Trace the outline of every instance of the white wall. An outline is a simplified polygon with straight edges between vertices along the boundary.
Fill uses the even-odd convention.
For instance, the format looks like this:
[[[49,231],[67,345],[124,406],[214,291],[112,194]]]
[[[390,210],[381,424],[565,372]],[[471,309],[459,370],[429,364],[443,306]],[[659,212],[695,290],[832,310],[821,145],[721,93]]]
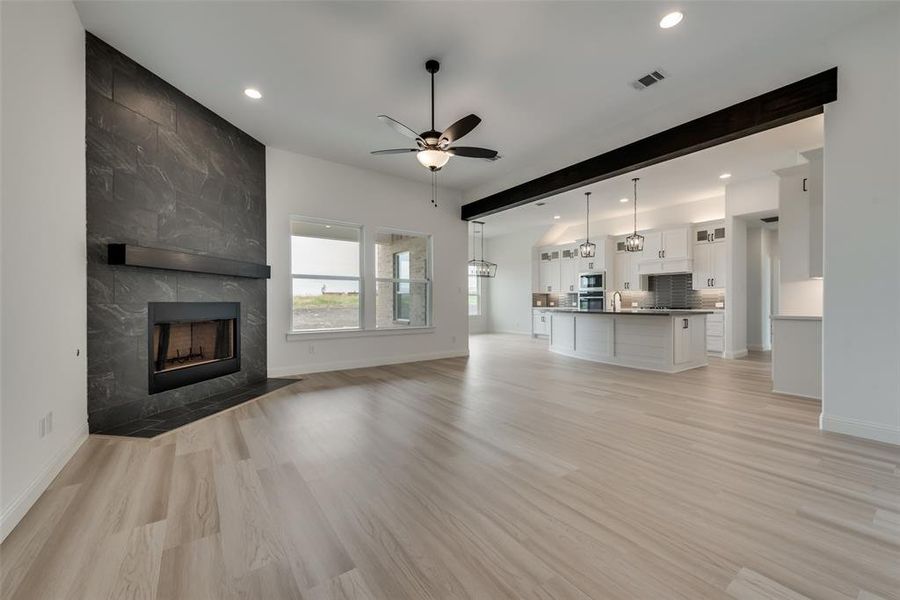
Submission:
[[[459,194],[441,190],[437,209],[431,205],[431,186],[267,147],[267,255],[273,272],[268,287],[268,372],[275,376],[466,355],[468,350],[467,283],[466,277],[467,225],[459,216]],[[286,339],[290,328],[291,298],[289,221],[292,214],[362,224],[370,233],[380,226],[431,234],[433,238],[433,329],[422,332],[360,333],[348,338],[340,334],[317,334]],[[369,286],[364,293],[364,303],[374,315],[374,291]]]
[[[5,538],[87,436],[86,367],[84,352],[86,340],[85,125],[85,64],[84,31],[73,5],[68,2],[21,3],[1,2],[2,36],[2,208],[0,320],[3,334],[0,344],[0,421],[3,435],[0,444],[0,535]],[[41,439],[38,434],[39,419],[53,411],[53,432]]]
[[[772,249],[771,232],[763,227],[748,228],[747,235],[747,347],[751,350],[771,350],[770,326],[771,294]]]
[[[725,313],[726,347],[724,355],[729,358],[736,358],[745,355],[747,351],[747,326],[748,322],[747,303],[747,219],[763,213],[770,213],[778,209],[778,177],[771,175],[762,178],[732,183],[726,186],[725,206],[726,220],[726,240],[728,260],[726,268]]]
[[[900,21],[900,5],[894,4],[877,18],[861,24],[830,40],[824,55],[839,67],[838,100],[825,108],[824,211],[825,234],[824,255],[823,370],[824,376],[822,428],[900,444],[900,278],[900,245],[896,242],[900,225]]]
[[[488,311],[490,331],[506,333],[531,333],[532,283],[535,275],[533,258],[535,245],[539,244],[547,228],[538,227],[489,238],[486,242],[486,254],[489,260],[498,264],[497,274],[489,283],[489,298]]]

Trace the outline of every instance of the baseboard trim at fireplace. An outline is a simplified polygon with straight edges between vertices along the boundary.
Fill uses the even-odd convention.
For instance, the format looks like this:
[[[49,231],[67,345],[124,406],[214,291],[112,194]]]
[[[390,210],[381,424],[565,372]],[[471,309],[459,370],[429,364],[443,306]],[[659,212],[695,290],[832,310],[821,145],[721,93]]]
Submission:
[[[86,421],[82,426],[77,429],[63,446],[50,459],[41,469],[22,493],[11,502],[9,506],[4,508],[0,517],[0,541],[3,541],[27,513],[88,437],[88,425]]]
[[[263,381],[243,386],[190,403],[104,430],[93,431],[92,434],[145,438],[152,438],[175,430],[179,428],[238,406],[297,382],[299,379],[285,379],[271,378]]]

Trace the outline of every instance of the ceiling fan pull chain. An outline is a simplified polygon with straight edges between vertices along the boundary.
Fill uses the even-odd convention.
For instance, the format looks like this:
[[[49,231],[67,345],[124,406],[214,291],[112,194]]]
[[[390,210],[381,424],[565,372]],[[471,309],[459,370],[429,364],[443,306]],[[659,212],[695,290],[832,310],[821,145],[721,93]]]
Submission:
[[[435,208],[437,207],[437,198],[436,175],[436,171],[432,171],[432,203]]]

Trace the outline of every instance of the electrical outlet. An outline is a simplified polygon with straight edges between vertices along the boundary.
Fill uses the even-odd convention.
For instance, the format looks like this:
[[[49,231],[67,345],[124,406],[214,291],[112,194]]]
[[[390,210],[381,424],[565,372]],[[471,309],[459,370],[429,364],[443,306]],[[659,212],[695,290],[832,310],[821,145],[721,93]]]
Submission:
[[[315,355],[315,346],[314,344],[310,344],[309,347],[309,354],[311,355]]]
[[[639,303],[637,302],[631,302],[631,306],[634,307],[638,307],[639,305]]]

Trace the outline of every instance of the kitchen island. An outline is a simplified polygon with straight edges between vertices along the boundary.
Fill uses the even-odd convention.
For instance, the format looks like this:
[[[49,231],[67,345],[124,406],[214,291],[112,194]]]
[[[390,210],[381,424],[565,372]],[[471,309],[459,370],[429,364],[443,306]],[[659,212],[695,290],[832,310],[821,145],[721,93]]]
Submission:
[[[706,334],[706,315],[713,311],[681,310],[626,310],[617,312],[571,309],[552,310],[550,329],[550,351],[581,359],[641,369],[674,373],[707,365]]]

